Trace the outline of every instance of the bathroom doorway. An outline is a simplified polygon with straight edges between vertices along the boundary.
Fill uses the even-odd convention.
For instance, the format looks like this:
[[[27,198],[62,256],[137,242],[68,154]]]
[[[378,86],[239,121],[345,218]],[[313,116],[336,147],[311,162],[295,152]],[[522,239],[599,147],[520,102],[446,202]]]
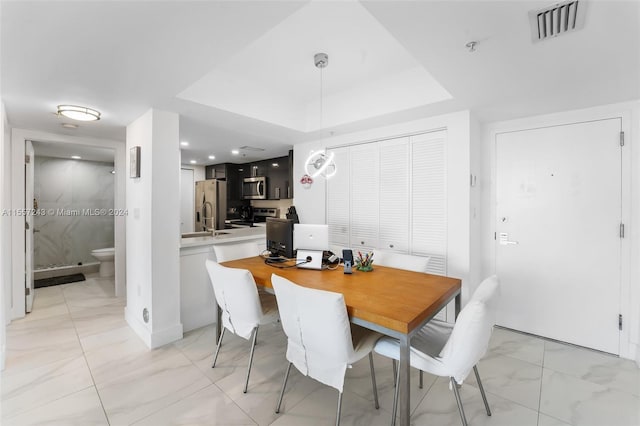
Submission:
[[[114,149],[92,146],[35,141],[26,141],[34,148],[30,165],[33,180],[25,179],[26,205],[30,205],[32,200],[34,213],[31,217],[31,239],[27,229],[27,241],[32,240],[32,244],[27,244],[27,275],[35,284],[27,293],[27,313],[30,309],[30,296],[34,294],[33,287],[49,286],[84,280],[86,275],[99,273],[100,277],[114,279],[115,243],[115,216],[119,213],[115,208],[115,194],[116,178]],[[30,264],[33,270],[29,275]]]

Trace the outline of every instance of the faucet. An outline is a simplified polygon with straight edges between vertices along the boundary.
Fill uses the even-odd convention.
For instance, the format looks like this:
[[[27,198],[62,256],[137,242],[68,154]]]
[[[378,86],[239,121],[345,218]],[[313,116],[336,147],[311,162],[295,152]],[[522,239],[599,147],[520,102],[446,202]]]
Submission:
[[[211,228],[215,228],[214,224],[213,223],[213,216],[207,217],[206,213],[207,211],[207,205],[208,205],[212,215],[213,213],[213,207],[212,203],[208,201],[204,201],[201,208],[203,221],[203,231],[207,231],[207,225],[206,227],[207,221],[206,223],[207,219],[211,220]]]

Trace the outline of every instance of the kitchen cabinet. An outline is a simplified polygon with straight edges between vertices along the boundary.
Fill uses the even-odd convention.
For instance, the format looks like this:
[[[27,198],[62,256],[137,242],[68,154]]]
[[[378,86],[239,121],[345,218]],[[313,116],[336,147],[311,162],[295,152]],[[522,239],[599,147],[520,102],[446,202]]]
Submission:
[[[204,167],[206,179],[219,179],[226,180],[227,184],[227,207],[237,207],[242,204],[242,182],[244,165],[231,163],[223,163]]]
[[[289,179],[289,160],[288,156],[284,156],[268,160],[268,170],[267,175],[268,179],[267,183],[268,189],[267,195],[269,199],[283,199],[290,198]]]
[[[227,163],[206,166],[205,173],[207,179],[227,179],[227,195],[228,206],[235,207],[237,203],[242,204],[242,183],[244,178],[255,176],[263,176],[267,177],[267,198],[271,200],[284,199],[289,199],[293,198],[293,151],[291,150],[287,156],[280,157],[243,164]]]

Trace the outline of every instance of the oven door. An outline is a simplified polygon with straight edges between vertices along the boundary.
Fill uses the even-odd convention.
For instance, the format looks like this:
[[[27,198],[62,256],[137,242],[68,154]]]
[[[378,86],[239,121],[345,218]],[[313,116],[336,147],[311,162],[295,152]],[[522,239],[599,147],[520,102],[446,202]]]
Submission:
[[[243,185],[242,189],[243,199],[267,199],[266,181],[266,177],[253,177],[249,178],[243,178]]]

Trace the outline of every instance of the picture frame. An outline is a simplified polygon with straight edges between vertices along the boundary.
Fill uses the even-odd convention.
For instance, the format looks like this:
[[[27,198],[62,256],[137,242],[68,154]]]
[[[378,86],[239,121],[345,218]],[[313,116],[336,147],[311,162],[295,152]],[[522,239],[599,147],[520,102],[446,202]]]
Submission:
[[[140,164],[141,146],[135,146],[130,149],[130,178],[140,178]]]

